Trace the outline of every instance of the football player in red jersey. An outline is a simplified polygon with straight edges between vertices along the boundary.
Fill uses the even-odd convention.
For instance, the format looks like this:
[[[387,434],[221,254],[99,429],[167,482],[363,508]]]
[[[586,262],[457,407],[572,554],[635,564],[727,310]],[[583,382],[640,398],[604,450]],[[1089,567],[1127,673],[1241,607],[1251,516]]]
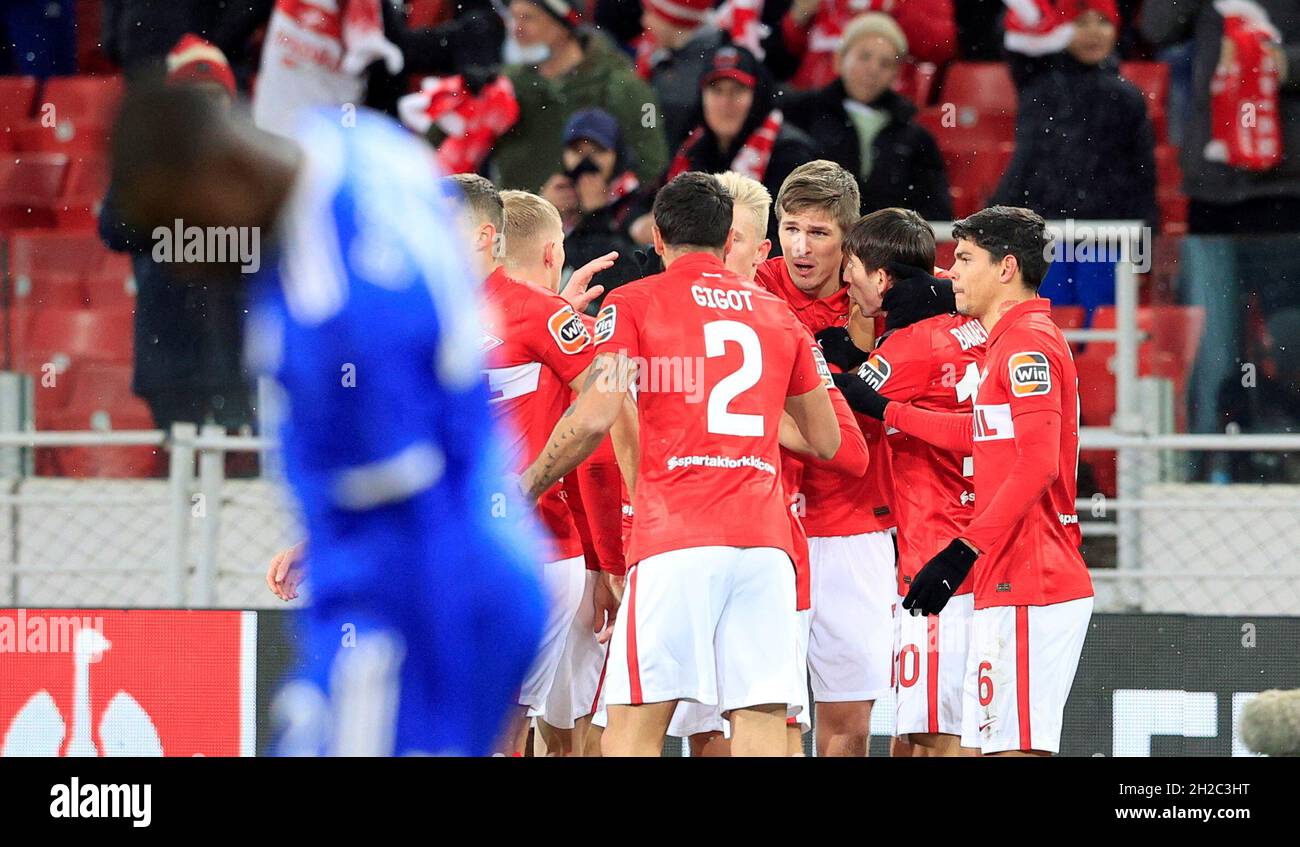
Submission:
[[[939,614],[970,573],[974,589],[973,641],[964,701],[978,703],[976,722],[964,721],[962,746],[980,748],[984,754],[1050,755],[1058,751],[1063,713],[1088,628],[1093,602],[1092,582],[1079,551],[1081,538],[1076,511],[1078,440],[1078,378],[1067,342],[1050,317],[1050,303],[1036,294],[1049,264],[1050,237],[1042,217],[1027,209],[995,205],[954,224],[957,246],[951,274],[958,311],[978,319],[989,335],[972,414],[935,411],[891,400],[867,386],[858,402],[891,426],[951,450],[973,452],[976,504],[971,523],[917,572],[902,605],[917,614]]]
[[[626,560],[631,563],[625,600],[615,625],[605,688],[610,722],[601,742],[605,755],[658,755],[676,704],[683,700],[719,706],[733,726],[732,755],[783,755],[786,745],[785,722],[797,660],[793,536],[779,477],[779,424],[784,407],[815,454],[829,460],[838,452],[841,437],[819,355],[785,305],[724,267],[733,216],[732,198],[712,176],[688,172],[671,181],[655,198],[653,237],[666,271],[615,290],[598,316],[596,376],[553,432],[548,445],[520,481],[526,495],[537,496],[594,449],[621,409],[631,374],[636,373],[640,456],[633,495],[635,513]],[[692,372],[694,379],[671,378],[676,373]]]
[[[864,315],[885,314],[885,330],[870,358],[855,371],[834,376],[850,405],[864,384],[895,400],[939,411],[970,413],[987,335],[977,319],[956,314],[951,282],[931,276],[935,255],[934,231],[916,212],[890,207],[865,216],[851,228],[845,240],[850,297]],[[962,696],[973,612],[971,581],[968,577],[939,616],[896,615],[895,687],[897,698],[895,733],[903,741],[895,753],[918,756],[959,755],[963,708]],[[969,523],[974,503],[970,455],[943,449],[896,429],[888,429],[887,438],[893,477],[894,505],[898,518],[898,592],[900,602],[918,569]]]
[[[889,531],[896,524],[891,507],[889,466],[882,446],[884,431],[879,422],[863,418],[858,421],[873,459],[865,474],[855,477],[821,465],[806,466],[800,485],[811,563],[811,602],[807,657],[816,709],[818,756],[866,756],[868,748],[872,704],[891,689],[893,642],[893,610],[896,600],[894,544]],[[859,216],[859,196],[855,177],[833,162],[816,160],[797,167],[784,182],[775,202],[782,256],[762,262],[755,280],[788,303],[800,320],[827,350],[834,348],[857,356],[854,366],[865,360],[872,335],[870,319],[851,320],[851,303],[843,278],[843,235]]]
[[[571,515],[583,554],[582,574],[570,572],[560,595],[575,604],[568,631],[561,636],[562,646],[553,677],[541,705],[530,708],[549,755],[581,755],[605,658],[606,644],[598,635],[616,604],[611,583],[623,578],[618,468],[608,438],[591,457],[563,479],[558,495]],[[550,291],[558,288],[564,263],[562,222],[557,209],[546,199],[524,191],[501,191],[504,210],[504,271],[511,279],[535,281]],[[561,408],[571,400],[572,388],[563,386],[556,401]],[[540,441],[555,420],[537,421],[543,430],[533,437]],[[589,336],[595,321],[579,314]],[[608,255],[598,267],[613,264]]]

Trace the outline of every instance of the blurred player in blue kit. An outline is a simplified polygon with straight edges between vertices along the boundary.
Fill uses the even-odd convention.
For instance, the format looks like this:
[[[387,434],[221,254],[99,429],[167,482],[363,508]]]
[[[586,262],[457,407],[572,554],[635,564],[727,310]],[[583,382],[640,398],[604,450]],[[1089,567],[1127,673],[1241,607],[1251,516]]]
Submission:
[[[278,751],[292,755],[486,755],[497,739],[538,642],[546,609],[533,573],[539,543],[524,508],[504,504],[518,488],[508,481],[482,378],[477,284],[458,239],[456,198],[443,197],[429,148],[381,116],[361,111],[347,127],[336,110],[310,116],[298,133],[299,148],[258,132],[239,115],[226,115],[191,90],[145,88],[127,96],[113,138],[113,177],[123,215],[138,226],[244,227],[261,233],[261,268],[251,280],[247,334],[249,366],[281,384],[286,405],[281,433],[286,475],[300,503],[310,543],[304,556],[312,574],[312,602],[300,616],[300,671],[278,696],[274,711],[283,724]]]

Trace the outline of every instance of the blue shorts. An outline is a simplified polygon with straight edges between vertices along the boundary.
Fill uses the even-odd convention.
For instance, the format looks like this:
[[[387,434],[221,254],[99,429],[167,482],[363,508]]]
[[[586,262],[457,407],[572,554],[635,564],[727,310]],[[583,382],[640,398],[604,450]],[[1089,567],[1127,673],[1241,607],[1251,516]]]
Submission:
[[[271,717],[277,726],[277,755],[489,755],[501,734],[539,642],[545,618],[545,600],[535,577],[504,548],[460,539],[443,547],[436,564],[420,569],[407,560],[386,584],[361,586],[352,581],[348,591],[330,590],[298,615],[299,671],[277,696]],[[455,579],[428,578],[453,571]],[[376,558],[388,558],[390,551],[376,552]]]

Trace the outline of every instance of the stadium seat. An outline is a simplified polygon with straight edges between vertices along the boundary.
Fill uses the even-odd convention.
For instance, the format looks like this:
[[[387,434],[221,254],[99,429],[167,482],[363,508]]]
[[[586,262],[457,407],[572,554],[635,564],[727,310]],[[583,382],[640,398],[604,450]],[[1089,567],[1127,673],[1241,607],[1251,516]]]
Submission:
[[[32,278],[50,274],[64,274],[83,278],[105,270],[108,266],[121,267],[116,255],[106,248],[96,233],[49,230],[24,230],[13,232],[9,240],[9,270],[11,279],[17,288],[24,276]]]
[[[68,163],[67,155],[50,153],[18,154],[7,154],[0,159],[0,233],[27,227],[49,227],[55,224],[54,210],[62,190]]]
[[[907,62],[901,65],[899,74],[893,89],[908,99],[919,108],[926,107],[933,95],[938,69],[932,62]]]
[[[1166,378],[1174,384],[1176,426],[1180,432],[1185,428],[1187,386],[1198,349],[1205,316],[1203,308],[1173,305],[1138,307],[1138,328],[1149,336],[1139,347],[1138,357],[1139,375]],[[1093,313],[1092,328],[1110,329],[1115,327],[1116,315],[1114,306],[1101,306]],[[1108,362],[1114,354],[1115,346],[1113,342],[1094,342],[1089,344],[1086,353]],[[1113,413],[1114,401],[1113,388],[1109,403]],[[1083,384],[1082,373],[1079,381]]]
[[[1083,327],[1086,316],[1085,308],[1080,305],[1065,305],[1061,306],[1053,305],[1050,311],[1054,322],[1062,329],[1077,329]]]
[[[74,158],[70,163],[63,194],[55,211],[56,221],[58,229],[97,229],[99,211],[108,188],[109,174],[107,159],[103,155],[88,154]]]
[[[8,134],[32,115],[37,89],[37,82],[34,77],[22,76],[0,76],[0,133]]]
[[[60,121],[51,125],[43,125],[38,119],[27,121],[13,131],[14,149],[27,152],[58,152],[70,154],[89,153],[104,155],[108,149],[110,130],[106,124],[88,121]]]
[[[960,217],[977,210],[988,204],[1013,154],[1014,147],[1009,141],[993,146],[976,146],[942,148],[951,187],[960,189],[960,194],[954,197],[954,214]]]
[[[62,408],[51,409],[38,417],[37,429],[56,431],[102,431],[152,429],[154,425],[148,406],[131,392],[132,366],[98,363],[78,365],[71,373],[71,392]],[[37,451],[37,472],[41,474],[74,477],[144,477],[157,475],[160,467],[160,457],[156,448],[135,446],[119,447],[73,447],[53,448]]]
[[[1167,130],[1167,105],[1169,86],[1169,66],[1162,62],[1130,61],[1120,63],[1120,74],[1140,89],[1147,100],[1148,112],[1155,129],[1158,144],[1165,141]]]
[[[84,307],[86,298],[83,280],[80,275],[63,273],[36,274],[35,276],[27,274],[14,278],[11,289],[11,307],[17,309],[51,308],[72,309]]]
[[[53,115],[56,122],[68,121],[106,126],[111,125],[124,90],[123,78],[119,75],[84,76],[53,77],[46,84],[43,96],[44,102],[53,106]]]
[[[92,362],[126,364],[132,361],[133,339],[133,318],[130,309],[75,309],[42,308],[31,310],[30,317],[22,321],[16,309],[11,326],[13,330],[13,356],[17,369],[38,374],[43,364],[54,363],[57,369],[69,363],[79,364]]]
[[[959,62],[949,66],[940,95],[940,107],[953,110],[956,123],[967,135],[966,140],[972,144],[986,145],[1013,139],[1017,104],[1017,93],[1007,66],[1000,62]]]

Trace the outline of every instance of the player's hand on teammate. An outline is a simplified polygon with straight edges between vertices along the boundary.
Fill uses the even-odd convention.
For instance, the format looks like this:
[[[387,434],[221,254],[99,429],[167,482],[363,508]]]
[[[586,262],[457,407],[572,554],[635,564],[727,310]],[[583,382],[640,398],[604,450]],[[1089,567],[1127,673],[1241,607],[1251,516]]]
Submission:
[[[835,373],[831,376],[850,407],[858,413],[883,421],[885,416],[886,407],[891,401],[871,387],[857,371],[845,373]]]
[[[606,644],[612,636],[617,613],[620,606],[626,580],[625,576],[606,573],[597,581],[593,600],[595,613],[593,630],[596,634],[598,643]]]
[[[828,327],[815,334],[826,361],[845,371],[850,371],[860,366],[870,354],[856,346],[846,327]]]
[[[912,580],[911,586],[903,602],[903,608],[915,615],[939,614],[967,576],[979,554],[976,550],[959,538],[954,540],[922,567]]]
[[[611,251],[574,270],[560,294],[577,312],[584,312],[589,305],[605,291],[604,285],[591,286],[591,282],[596,274],[608,269],[614,265],[619,256],[618,251]]]
[[[267,584],[272,593],[285,602],[299,597],[297,589],[301,583],[304,575],[303,556],[306,542],[304,541],[282,551],[272,559],[266,577]]]

